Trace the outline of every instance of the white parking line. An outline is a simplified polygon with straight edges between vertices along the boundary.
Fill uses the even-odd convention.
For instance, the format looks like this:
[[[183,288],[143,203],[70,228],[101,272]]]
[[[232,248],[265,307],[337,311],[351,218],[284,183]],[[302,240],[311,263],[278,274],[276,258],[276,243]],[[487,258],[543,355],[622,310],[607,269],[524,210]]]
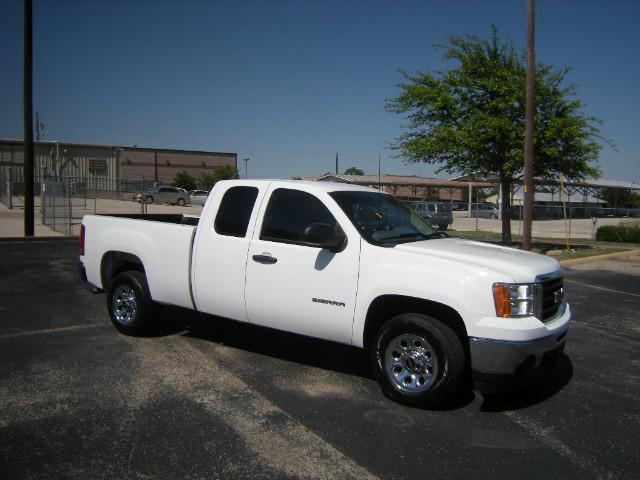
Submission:
[[[574,280],[566,279],[565,277],[565,282],[571,283],[582,286],[601,290],[611,292],[637,297],[640,297],[640,294],[631,293],[613,289],[593,285],[580,282]]]

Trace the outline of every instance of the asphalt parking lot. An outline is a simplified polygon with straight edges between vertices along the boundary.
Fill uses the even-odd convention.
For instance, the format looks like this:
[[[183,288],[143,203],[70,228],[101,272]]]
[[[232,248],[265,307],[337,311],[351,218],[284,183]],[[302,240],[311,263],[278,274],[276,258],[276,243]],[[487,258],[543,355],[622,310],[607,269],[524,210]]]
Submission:
[[[574,266],[566,274],[566,294],[573,308],[574,320],[565,355],[545,385],[527,391],[498,396],[468,395],[441,411],[426,411],[399,406],[384,397],[370,374],[365,356],[357,349],[204,316],[174,308],[163,311],[164,334],[153,338],[128,338],[117,333],[108,320],[104,295],[94,295],[76,278],[77,244],[73,240],[0,242],[0,478],[222,478],[343,479],[354,478],[411,479],[435,478],[548,479],[590,478],[603,479],[638,479],[640,434],[640,262],[621,258]]]

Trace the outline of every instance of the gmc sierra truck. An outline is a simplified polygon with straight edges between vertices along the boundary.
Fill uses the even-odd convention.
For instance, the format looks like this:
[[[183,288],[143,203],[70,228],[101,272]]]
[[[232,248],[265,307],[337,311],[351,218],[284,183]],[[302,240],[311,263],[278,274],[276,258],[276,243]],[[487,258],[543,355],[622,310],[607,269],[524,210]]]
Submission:
[[[374,374],[386,396],[405,404],[434,408],[449,400],[473,378],[476,386],[514,385],[545,369],[563,349],[570,322],[570,309],[563,297],[563,273],[555,258],[485,243],[452,238],[431,226],[404,204],[379,190],[339,183],[268,180],[235,180],[216,183],[199,218],[179,215],[84,216],[81,232],[81,275],[97,291],[106,290],[107,308],[114,326],[122,333],[137,336],[149,333],[154,327],[158,305],[174,305],[221,317],[361,347],[369,353]]]

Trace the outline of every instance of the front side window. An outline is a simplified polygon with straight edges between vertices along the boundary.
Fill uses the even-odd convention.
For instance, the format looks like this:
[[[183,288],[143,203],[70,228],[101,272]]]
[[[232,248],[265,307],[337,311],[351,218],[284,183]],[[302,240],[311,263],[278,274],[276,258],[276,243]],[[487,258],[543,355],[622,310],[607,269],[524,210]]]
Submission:
[[[442,234],[429,225],[414,211],[390,195],[373,192],[355,191],[337,191],[330,194],[358,230],[364,239],[372,244],[391,247],[401,243],[418,241],[442,236]]]
[[[221,235],[239,237],[245,237],[247,232],[250,219],[258,193],[258,188],[254,187],[240,186],[229,188],[225,193],[221,201],[219,209],[217,213],[214,225],[215,231]]]
[[[339,228],[335,219],[325,205],[316,197],[303,191],[280,188],[275,190],[271,196],[264,217],[260,239],[269,241],[304,244],[304,233],[306,228],[313,224],[326,224],[335,229]]]

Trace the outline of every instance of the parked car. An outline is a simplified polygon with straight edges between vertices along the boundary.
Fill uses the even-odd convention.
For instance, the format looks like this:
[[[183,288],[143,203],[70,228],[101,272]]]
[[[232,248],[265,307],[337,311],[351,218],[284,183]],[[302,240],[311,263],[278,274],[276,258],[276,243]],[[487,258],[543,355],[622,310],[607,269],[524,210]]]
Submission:
[[[467,211],[468,207],[468,203],[463,201],[455,201],[451,203],[452,210],[455,211]]]
[[[483,203],[481,204],[472,204],[471,213],[471,217],[473,218],[477,217],[478,218],[497,219],[499,215],[499,211],[493,204]]]
[[[360,347],[367,350],[373,372],[385,394],[397,401],[416,406],[436,407],[452,399],[473,377],[477,389],[492,382],[515,386],[552,365],[564,348],[570,323],[570,309],[564,298],[562,270],[556,258],[457,238],[448,238],[390,195],[370,188],[332,182],[252,181],[233,180],[216,182],[200,218],[183,215],[122,216],[84,215],[80,238],[80,274],[96,291],[107,290],[106,301],[113,325],[123,334],[140,335],[153,332],[162,305],[175,305],[212,315],[211,323],[221,317]]]
[[[200,205],[204,205],[208,197],[209,193],[208,191],[204,190],[193,190],[189,191],[190,202],[193,204]]]
[[[445,230],[453,223],[453,218],[450,204],[441,202],[412,202],[410,205],[416,213],[426,220],[432,225],[437,226],[440,230]]]
[[[157,203],[165,203],[174,204],[179,206],[183,206],[191,203],[189,194],[183,189],[177,187],[167,186],[158,186],[160,187],[148,189],[144,194],[142,193],[138,193],[133,196],[134,201],[142,202],[143,197],[146,204]]]

